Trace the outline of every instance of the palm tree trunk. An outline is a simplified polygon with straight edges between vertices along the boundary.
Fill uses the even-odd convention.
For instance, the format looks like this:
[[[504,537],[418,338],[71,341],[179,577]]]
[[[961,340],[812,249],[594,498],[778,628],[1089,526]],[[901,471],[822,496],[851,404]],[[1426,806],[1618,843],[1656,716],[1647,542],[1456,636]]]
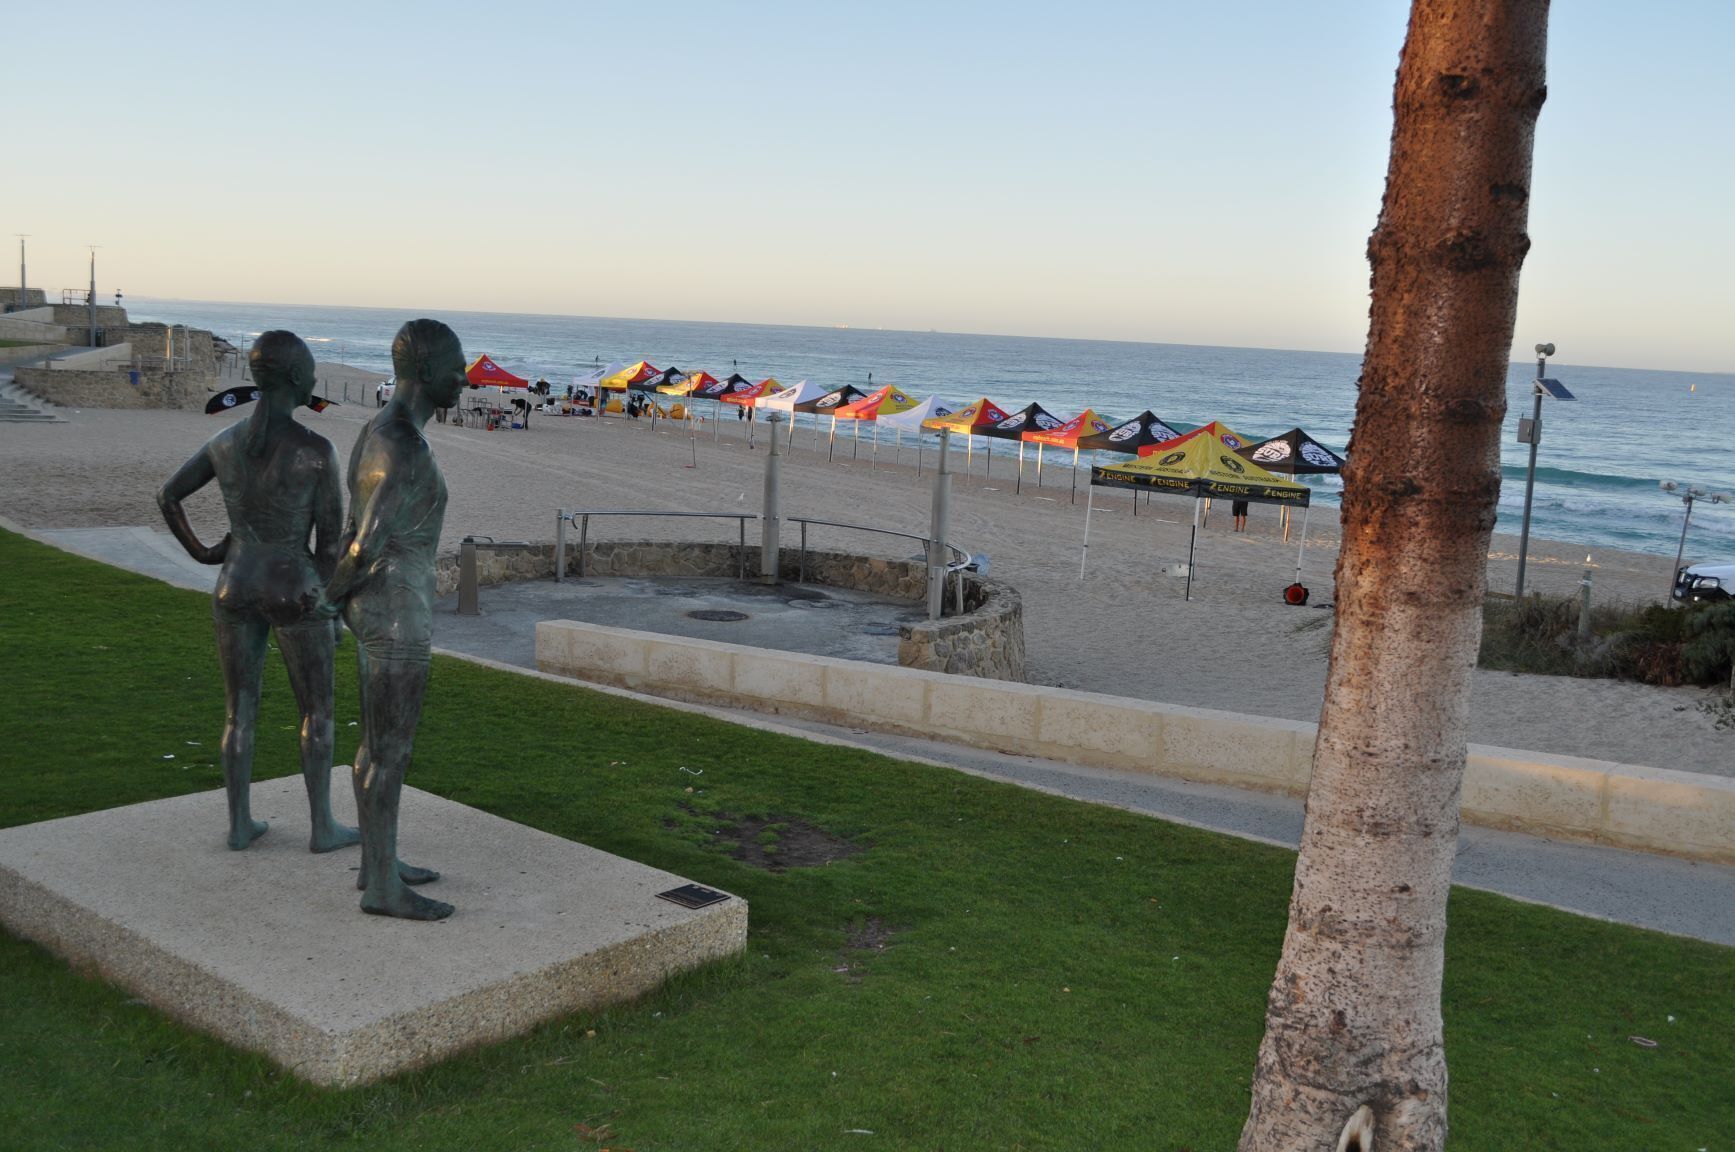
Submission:
[[[1529,246],[1526,228],[1535,120],[1544,98],[1547,0],[1415,0],[1397,78],[1392,148],[1381,215],[1369,244],[1372,284],[1371,322],[1342,505],[1343,540],[1336,575],[1336,628],[1286,936],[1270,996],[1241,1152],[1390,1152],[1442,1148],[1447,1132],[1447,1079],[1440,1010],[1446,904],[1457,839],[1471,676],[1480,633],[1487,551],[1499,485],[1499,445],[1521,265]]]

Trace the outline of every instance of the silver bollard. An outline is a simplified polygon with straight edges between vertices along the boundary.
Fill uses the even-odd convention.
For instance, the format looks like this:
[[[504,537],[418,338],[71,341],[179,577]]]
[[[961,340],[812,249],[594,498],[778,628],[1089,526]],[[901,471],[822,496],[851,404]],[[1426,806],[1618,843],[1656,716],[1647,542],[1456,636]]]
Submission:
[[[941,430],[939,464],[934,480],[929,548],[928,614],[929,620],[937,620],[942,616],[945,582],[948,566],[946,544],[949,531],[949,505],[951,486],[951,474],[949,468],[949,430]]]
[[[459,582],[457,615],[479,616],[477,549],[477,543],[475,537],[466,537],[461,541],[459,559]]]
[[[567,522],[567,513],[565,509],[558,509],[557,514],[557,521],[555,541],[555,565],[554,578],[556,582],[563,582],[566,550],[565,537]]]
[[[761,518],[762,536],[760,575],[763,583],[774,584],[778,581],[781,519],[780,514],[780,485],[781,445],[776,426],[782,419],[781,413],[771,411],[766,418],[770,426],[767,439],[768,447]]]
[[[1578,624],[1578,635],[1581,641],[1589,640],[1592,634],[1591,619],[1591,607],[1593,576],[1593,569],[1591,565],[1591,558],[1588,554],[1581,582],[1581,600]]]

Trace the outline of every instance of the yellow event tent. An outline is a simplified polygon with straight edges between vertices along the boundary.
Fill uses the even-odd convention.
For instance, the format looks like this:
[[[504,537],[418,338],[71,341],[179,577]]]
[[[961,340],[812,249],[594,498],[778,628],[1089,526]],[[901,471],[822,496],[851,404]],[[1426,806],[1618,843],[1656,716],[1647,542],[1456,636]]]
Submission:
[[[986,397],[981,398],[962,409],[922,421],[922,429],[960,433],[966,435],[966,471],[968,471],[973,453],[973,441],[983,430],[1007,419],[1010,414]],[[992,445],[991,439],[988,445],[988,460],[987,471],[991,475]]]
[[[658,370],[647,361],[642,360],[601,379],[597,384],[598,388],[608,390],[625,390],[631,385],[640,383],[658,374]]]
[[[1309,507],[1311,487],[1281,478],[1240,457],[1207,426],[1160,446],[1157,451],[1124,464],[1092,467],[1080,573],[1083,580],[1087,555],[1092,499],[1095,485],[1150,490],[1193,496],[1194,507],[1188,559],[1186,599],[1190,599],[1193,563],[1198,527],[1198,501],[1203,498],[1217,498]],[[1300,547],[1305,549],[1306,523],[1305,514]],[[1296,578],[1299,584],[1300,555],[1298,551]]]
[[[913,410],[920,403],[917,399],[891,385],[886,385],[865,396],[840,406],[832,411],[832,424],[828,441],[828,461],[832,456],[835,442],[836,424],[839,419],[850,420],[855,428],[854,444],[859,447],[859,428],[863,420],[874,424],[873,458],[877,467],[878,420],[882,416],[890,416]],[[852,446],[852,459],[855,455],[856,448]],[[901,445],[901,429],[898,434]]]

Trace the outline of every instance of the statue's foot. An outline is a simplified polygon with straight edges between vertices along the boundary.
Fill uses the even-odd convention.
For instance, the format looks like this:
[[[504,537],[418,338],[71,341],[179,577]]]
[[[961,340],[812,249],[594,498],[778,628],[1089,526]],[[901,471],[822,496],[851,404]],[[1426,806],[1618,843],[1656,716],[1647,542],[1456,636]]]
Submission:
[[[240,851],[245,849],[253,842],[265,834],[268,829],[268,822],[249,819],[241,823],[232,825],[227,846],[232,850]]]
[[[314,853],[326,853],[359,843],[360,837],[359,828],[346,826],[330,821],[315,825],[310,841],[310,851]]]
[[[400,879],[407,885],[417,885],[424,884],[439,880],[441,874],[437,871],[412,865],[399,860],[398,869]]]
[[[441,920],[451,915],[454,910],[453,905],[425,897],[399,885],[393,891],[378,895],[365,892],[360,901],[361,910],[369,914],[425,921]]]
[[[438,871],[420,867],[399,860],[398,871],[400,880],[406,885],[419,885],[437,881],[441,875]],[[365,891],[368,886],[368,875],[365,863],[358,872],[356,886],[358,890]]]

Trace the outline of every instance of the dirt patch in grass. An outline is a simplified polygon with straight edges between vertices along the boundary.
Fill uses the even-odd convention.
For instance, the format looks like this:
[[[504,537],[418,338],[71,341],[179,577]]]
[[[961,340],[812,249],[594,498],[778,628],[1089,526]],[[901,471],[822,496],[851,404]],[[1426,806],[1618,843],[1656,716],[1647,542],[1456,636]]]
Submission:
[[[734,818],[721,829],[720,839],[734,840],[733,857],[754,866],[781,872],[789,868],[821,866],[858,854],[861,848],[818,827],[799,820],[749,817]]]
[[[859,951],[883,951],[888,945],[894,933],[880,917],[869,917],[863,921],[851,925],[846,936],[846,949]]]

